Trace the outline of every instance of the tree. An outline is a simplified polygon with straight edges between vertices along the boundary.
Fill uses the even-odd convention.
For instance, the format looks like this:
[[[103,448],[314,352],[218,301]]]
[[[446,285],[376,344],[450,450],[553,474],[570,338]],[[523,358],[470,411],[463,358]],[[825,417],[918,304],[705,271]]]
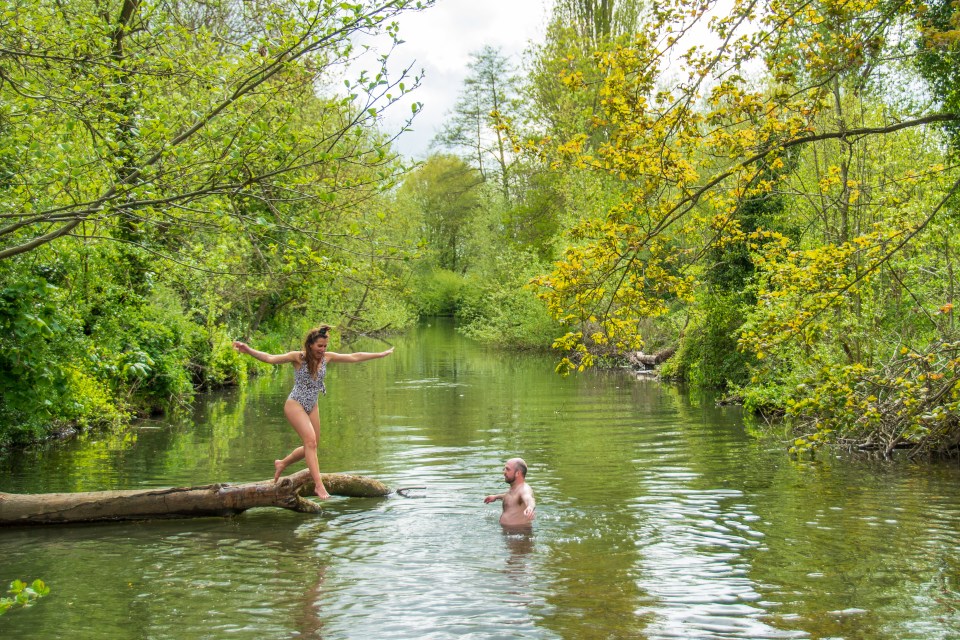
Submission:
[[[591,141],[597,143],[604,138],[604,128],[597,126],[593,119],[599,108],[598,93],[602,83],[602,71],[594,62],[595,56],[610,50],[617,44],[627,44],[640,27],[640,20],[643,3],[637,0],[562,0],[554,4],[544,43],[532,45],[528,55],[531,72],[526,79],[523,90],[533,128],[549,135],[563,138],[587,132]],[[575,72],[581,74],[583,81],[578,91],[570,92],[561,79]]]
[[[545,41],[531,46],[526,55],[530,73],[525,76],[522,91],[525,109],[515,127],[517,139],[526,139],[540,136],[563,140],[586,133],[585,148],[594,148],[609,136],[606,127],[598,126],[596,119],[603,73],[594,62],[596,56],[631,38],[639,26],[641,3],[634,0],[563,0],[554,4]],[[507,225],[518,230],[513,236],[545,258],[552,259],[560,224],[570,225],[583,218],[599,214],[615,201],[625,188],[621,181],[570,166],[551,168],[549,160],[539,156],[523,156],[523,203],[508,214]],[[584,79],[577,91],[570,91],[562,78],[577,72]],[[530,230],[543,231],[536,238],[530,238]]]
[[[380,113],[417,86],[419,79],[386,75],[387,50],[359,46],[359,34],[385,34],[387,43],[397,41],[396,15],[432,4],[405,0],[362,3],[216,0],[199,4],[176,1],[44,2],[5,5],[0,32],[0,323],[5,329],[0,377],[0,445],[39,437],[52,428],[76,428],[119,421],[188,402],[194,389],[242,381],[245,371],[230,352],[230,339],[260,331],[302,331],[286,325],[288,316],[317,317],[361,326],[347,315],[368,315],[370,283],[383,283],[382,267],[407,249],[383,239],[389,221],[383,205],[404,168],[390,150],[391,134],[378,131]],[[372,71],[359,71],[361,62],[369,67],[370,51],[376,56]]]
[[[926,4],[926,10],[920,17],[919,49],[918,66],[938,101],[946,108],[955,112],[960,111],[960,6],[953,0],[936,0]],[[960,148],[960,125],[955,123],[946,125],[951,134],[954,149]]]
[[[586,220],[570,232],[575,244],[553,276],[540,281],[546,286],[545,297],[571,322],[586,322],[592,317],[603,318],[601,336],[627,347],[637,339],[635,318],[666,312],[665,299],[688,297],[696,278],[684,267],[700,254],[698,249],[677,251],[677,243],[703,231],[705,241],[716,244],[742,233],[734,215],[745,199],[769,192],[775,184],[761,175],[784,165],[782,155],[795,148],[825,140],[867,139],[933,123],[958,119],[957,114],[921,114],[883,126],[843,126],[834,130],[818,130],[816,116],[823,113],[835,79],[845,70],[868,68],[880,58],[882,46],[864,50],[861,40],[847,38],[846,32],[860,33],[869,19],[878,38],[894,27],[899,16],[885,13],[889,8],[875,5],[872,13],[837,10],[825,35],[818,32],[799,44],[807,57],[800,58],[779,28],[792,22],[794,5],[779,5],[757,19],[763,30],[745,29],[754,5],[738,7],[712,24],[721,47],[694,46],[681,56],[687,80],[671,91],[660,86],[663,45],[679,48],[677,34],[689,31],[691,24],[677,24],[690,8],[683,1],[659,9],[651,26],[629,47],[621,47],[597,60],[606,78],[600,95],[604,111],[597,124],[610,127],[613,135],[593,153],[584,148],[585,134],[554,146],[557,159],[610,174],[630,185],[630,194],[600,220]],[[770,66],[771,81],[758,83],[741,74],[744,64],[763,55]],[[582,87],[583,77],[575,72],[565,78],[571,87]]]
[[[434,155],[406,179],[402,189],[406,197],[413,203],[422,222],[422,237],[434,253],[437,267],[462,274],[466,271],[468,264],[468,230],[481,209],[481,189],[483,182],[480,172],[455,156],[447,155]]]
[[[353,4],[291,0],[239,3],[228,0],[200,5],[125,0],[111,13],[102,13],[95,3],[83,0],[74,3],[16,2],[6,11],[7,27],[2,30],[3,68],[0,91],[4,107],[1,148],[5,172],[0,194],[0,259],[8,259],[67,236],[103,237],[156,249],[164,247],[164,238],[186,228],[232,228],[239,223],[255,231],[254,219],[228,204],[239,197],[258,200],[268,208],[290,202],[310,202],[315,211],[335,213],[353,198],[365,197],[350,180],[338,180],[339,172],[359,163],[372,167],[390,167],[386,141],[363,135],[363,128],[375,125],[380,112],[417,84],[386,76],[386,54],[380,55],[381,70],[347,81],[347,95],[316,100],[316,88],[328,85],[355,56],[354,33],[384,32],[396,41],[397,29],[393,19],[402,12],[430,6],[432,0],[388,0]],[[299,105],[312,102],[312,126],[304,128]],[[302,234],[304,228],[282,219],[277,223]]]
[[[441,148],[452,150],[462,149],[466,151],[465,157],[478,169],[484,180],[497,180],[504,203],[509,203],[515,194],[512,171],[516,159],[512,143],[504,125],[510,122],[517,110],[518,82],[515,70],[507,59],[495,48],[486,45],[482,50],[471,55],[472,59],[468,66],[470,70],[451,116],[436,137],[434,144]]]
[[[0,493],[0,526],[14,526],[124,520],[141,520],[176,517],[201,517],[235,515],[255,507],[278,507],[306,513],[318,513],[322,510],[318,504],[301,496],[302,492],[311,488],[313,483],[306,469],[275,481],[271,480],[238,484],[218,484],[203,486],[134,490],[41,494],[14,494]],[[385,484],[372,478],[338,473],[322,475],[322,480],[332,495],[351,497],[381,497],[392,492]]]
[[[631,46],[620,46],[595,58],[602,82],[596,123],[608,133],[598,145],[585,133],[548,145],[554,162],[603,173],[624,182],[627,195],[602,215],[585,219],[570,230],[567,251],[552,273],[538,279],[544,299],[570,330],[556,345],[570,352],[560,369],[590,366],[594,344],[630,351],[642,345],[642,322],[695,303],[715,251],[741,242],[749,252],[756,303],[739,335],[739,347],[756,360],[755,380],[798,388],[805,399],[823,393],[862,410],[870,401],[869,386],[881,384],[896,367],[869,369],[889,356],[889,338],[904,316],[870,316],[868,303],[880,309],[892,290],[910,303],[911,332],[923,346],[913,350],[920,359],[949,363],[953,340],[929,309],[938,298],[927,299],[902,270],[929,263],[925,249],[945,225],[943,213],[960,188],[957,169],[945,163],[934,125],[960,121],[960,113],[897,99],[888,89],[909,74],[912,32],[921,9],[891,2],[739,4],[706,20],[711,6],[681,0],[657,7]],[[895,402],[940,410],[932,420],[908,410],[883,433],[884,449],[902,442],[948,444],[957,413],[956,363],[934,371],[910,370],[911,386],[923,394],[899,394]],[[827,433],[843,422],[808,404],[805,409]],[[570,90],[587,89],[588,76],[573,68],[563,76]],[[772,197],[782,201],[757,221],[750,204]],[[836,362],[845,367],[843,376],[816,377]],[[800,218],[799,234],[787,232],[790,220]],[[932,372],[940,384],[917,385]],[[853,379],[871,380],[854,390]],[[929,292],[943,291],[940,280]]]
[[[618,37],[635,32],[637,26],[640,20],[642,3],[632,0],[559,0],[553,7],[553,21],[572,26],[578,36],[578,40],[585,49],[598,51]]]

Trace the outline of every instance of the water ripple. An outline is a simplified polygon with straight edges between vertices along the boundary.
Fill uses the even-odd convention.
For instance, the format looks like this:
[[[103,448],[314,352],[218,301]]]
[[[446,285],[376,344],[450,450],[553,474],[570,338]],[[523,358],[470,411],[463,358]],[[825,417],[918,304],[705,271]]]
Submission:
[[[447,334],[433,349],[399,344],[395,357],[366,366],[330,369],[330,393],[322,401],[321,467],[379,477],[393,487],[423,486],[415,498],[331,499],[316,516],[262,508],[231,518],[0,531],[0,550],[5,576],[43,577],[54,590],[49,599],[3,618],[3,637],[138,638],[699,638],[960,638],[960,474],[956,466],[873,465],[823,458],[812,462],[789,460],[779,445],[747,436],[738,413],[664,387],[608,372],[557,378],[548,361],[488,352]],[[200,404],[194,424],[152,422],[132,435],[77,442],[73,451],[41,448],[1,461],[0,490],[43,491],[202,483],[241,478],[262,479],[278,453],[298,444],[279,410],[290,381],[281,376],[253,381],[245,396],[222,394]],[[505,532],[498,523],[501,504],[483,504],[483,496],[504,491],[502,463],[514,454],[526,457],[539,504],[531,529]]]

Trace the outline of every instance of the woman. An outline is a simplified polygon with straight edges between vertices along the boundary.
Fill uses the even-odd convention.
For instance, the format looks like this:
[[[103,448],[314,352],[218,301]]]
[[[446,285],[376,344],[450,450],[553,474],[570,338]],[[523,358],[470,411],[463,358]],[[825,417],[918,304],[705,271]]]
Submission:
[[[293,389],[285,402],[284,409],[285,416],[304,443],[281,460],[275,460],[275,483],[286,467],[304,458],[315,485],[315,494],[323,500],[330,497],[323,484],[319,470],[317,447],[320,435],[320,425],[317,403],[320,392],[325,392],[324,381],[327,363],[334,362],[351,363],[386,357],[393,352],[393,348],[379,353],[358,352],[349,354],[327,352],[329,325],[323,325],[309,331],[304,341],[303,351],[293,351],[278,356],[255,350],[243,342],[236,341],[232,344],[238,352],[247,354],[263,362],[271,364],[292,363],[295,369],[295,381]]]

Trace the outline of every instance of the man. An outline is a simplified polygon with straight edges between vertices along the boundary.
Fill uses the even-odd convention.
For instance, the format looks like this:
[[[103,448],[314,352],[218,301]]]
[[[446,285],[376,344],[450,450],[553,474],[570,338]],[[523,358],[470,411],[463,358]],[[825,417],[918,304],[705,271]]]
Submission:
[[[490,503],[499,500],[503,501],[503,509],[500,519],[500,525],[509,526],[527,525],[534,519],[536,506],[532,489],[525,481],[527,466],[521,458],[514,458],[506,461],[503,472],[504,479],[511,487],[505,494],[489,495],[484,498],[484,503]]]

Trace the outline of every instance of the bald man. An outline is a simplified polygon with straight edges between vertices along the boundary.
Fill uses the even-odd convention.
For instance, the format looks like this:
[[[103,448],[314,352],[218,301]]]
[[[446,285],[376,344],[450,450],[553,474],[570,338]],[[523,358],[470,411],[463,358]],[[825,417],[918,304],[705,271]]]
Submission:
[[[489,503],[499,500],[503,501],[500,524],[504,526],[515,526],[528,524],[535,518],[535,501],[532,489],[525,481],[527,466],[521,458],[512,458],[505,463],[503,473],[504,481],[510,485],[510,489],[506,493],[494,495],[489,495],[484,498],[484,503]]]

